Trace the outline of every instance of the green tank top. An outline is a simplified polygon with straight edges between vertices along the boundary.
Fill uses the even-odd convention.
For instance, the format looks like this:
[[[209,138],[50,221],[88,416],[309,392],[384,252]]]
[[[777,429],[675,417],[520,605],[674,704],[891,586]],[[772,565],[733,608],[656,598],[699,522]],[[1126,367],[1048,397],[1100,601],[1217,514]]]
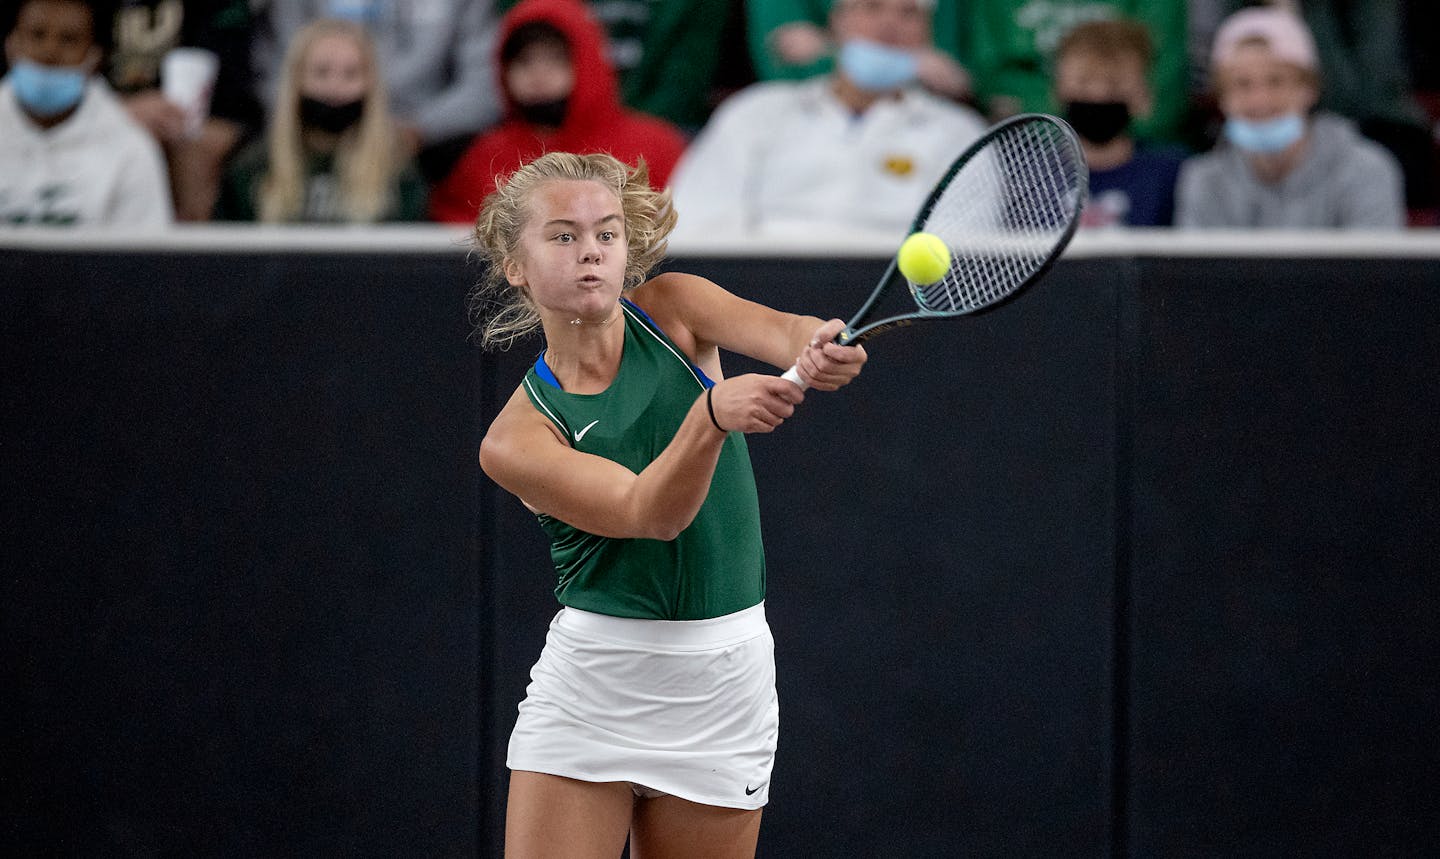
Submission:
[[[562,605],[612,616],[668,620],[690,620],[717,617],[757,605],[764,598],[765,568],[756,489],[744,434],[733,431],[725,440],[707,496],[693,522],[672,541],[609,538],[591,534],[542,513],[538,518],[549,538],[558,580],[555,592]],[[621,299],[626,332],[619,372],[606,391],[586,396],[563,391],[541,355],[522,382],[531,402],[559,428],[575,449],[614,460],[638,474],[670,443],[697,396],[713,384],[635,304]]]

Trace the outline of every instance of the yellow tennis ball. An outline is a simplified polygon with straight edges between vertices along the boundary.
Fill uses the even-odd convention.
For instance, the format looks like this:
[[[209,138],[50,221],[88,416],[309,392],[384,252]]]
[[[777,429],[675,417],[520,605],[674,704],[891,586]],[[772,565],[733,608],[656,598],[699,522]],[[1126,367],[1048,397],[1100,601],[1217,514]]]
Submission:
[[[923,232],[916,232],[907,237],[900,247],[898,254],[898,266],[901,273],[911,282],[923,285],[935,283],[947,274],[951,265],[951,253],[944,241],[934,234]]]

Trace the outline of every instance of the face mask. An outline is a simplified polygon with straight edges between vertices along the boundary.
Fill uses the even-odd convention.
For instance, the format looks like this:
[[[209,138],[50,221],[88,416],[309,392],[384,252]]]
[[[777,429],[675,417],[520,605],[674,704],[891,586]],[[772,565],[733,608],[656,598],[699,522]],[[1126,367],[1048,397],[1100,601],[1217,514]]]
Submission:
[[[1229,141],[1241,150],[1260,154],[1281,152],[1303,137],[1305,126],[1300,114],[1292,113],[1272,120],[1255,122],[1233,117],[1226,120],[1223,132]]]
[[[568,97],[563,97],[558,99],[530,104],[517,104],[517,109],[520,115],[527,123],[554,128],[558,128],[563,124],[568,108]]]
[[[837,59],[839,68],[848,79],[862,89],[875,92],[894,90],[915,80],[918,70],[918,60],[911,52],[864,40],[857,39],[845,42],[840,49]]]
[[[12,67],[9,77],[17,99],[24,108],[36,116],[45,117],[55,116],[75,107],[82,98],[88,76],[84,69],[40,65],[27,60],[20,60]]]
[[[363,112],[364,100],[357,100],[338,105],[334,105],[308,97],[302,97],[300,101],[300,117],[304,125],[309,128],[332,134],[340,134],[358,122]]]
[[[352,21],[363,25],[378,20],[379,14],[378,4],[368,0],[331,0],[326,4],[328,17]]]
[[[1105,102],[1072,101],[1065,104],[1065,119],[1083,139],[1095,144],[1102,145],[1110,142],[1127,129],[1132,118],[1127,103],[1117,101]]]

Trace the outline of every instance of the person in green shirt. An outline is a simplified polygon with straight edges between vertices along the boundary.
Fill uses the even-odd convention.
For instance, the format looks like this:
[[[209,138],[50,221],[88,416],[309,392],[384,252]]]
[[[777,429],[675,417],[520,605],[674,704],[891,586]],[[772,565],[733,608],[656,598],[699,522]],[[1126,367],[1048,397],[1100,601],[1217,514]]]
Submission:
[[[799,80],[833,71],[835,45],[827,28],[832,9],[842,0],[746,0],[747,41],[757,77],[761,80]],[[915,0],[915,7],[929,12],[933,45],[920,53],[917,74],[920,83],[934,94],[967,102],[973,95],[971,75],[964,65],[960,44],[962,11],[966,0]]]
[[[510,856],[619,856],[629,838],[633,855],[683,856],[703,841],[707,857],[753,857],[778,742],[773,643],[764,615],[765,568],[755,484],[743,434],[772,431],[792,415],[805,396],[800,387],[779,376],[755,373],[725,378],[719,361],[722,348],[797,372],[814,390],[834,390],[857,377],[866,358],[863,349],[832,343],[844,322],[783,313],[737,297],[704,278],[672,271],[646,280],[663,255],[676,216],[667,192],[652,191],[643,165],[631,169],[608,154],[547,153],[517,169],[484,201],[474,234],[489,272],[474,298],[482,344],[500,347],[539,329],[545,349],[484,434],[478,458],[486,474],[536,514],[550,538],[561,610],[554,620],[511,736],[506,765],[511,769],[504,852]]]
[[[1083,22],[1123,17],[1145,25],[1153,42],[1155,59],[1148,78],[1154,99],[1151,114],[1134,125],[1135,136],[1144,140],[1179,141],[1190,104],[1188,73],[1186,4],[1177,0],[966,0],[962,34],[963,50],[975,79],[977,95],[992,120],[1026,111],[1058,112],[1052,91],[1054,50],[1068,31]]]
[[[288,51],[275,108],[265,138],[241,151],[227,170],[216,207],[215,219],[272,223],[368,223],[424,220],[426,187],[412,163],[401,155],[398,129],[388,110],[372,43],[361,28],[352,22],[326,19],[312,23],[297,33]]]

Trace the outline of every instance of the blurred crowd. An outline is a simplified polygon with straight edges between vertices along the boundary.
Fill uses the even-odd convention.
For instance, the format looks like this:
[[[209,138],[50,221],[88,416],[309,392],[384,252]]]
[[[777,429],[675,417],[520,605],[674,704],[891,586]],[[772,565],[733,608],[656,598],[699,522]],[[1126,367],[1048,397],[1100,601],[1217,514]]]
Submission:
[[[681,234],[736,237],[850,229],[901,232],[946,166],[991,124],[1023,111],[1064,116],[1081,138],[1092,177],[1085,227],[1397,229],[1440,225],[1440,68],[1436,4],[1407,0],[483,0],[4,0],[0,91],[0,225],[166,225],[176,222],[349,223],[424,221],[471,223],[497,178],[544,151],[605,152],[647,167],[650,184],[673,190]]]

